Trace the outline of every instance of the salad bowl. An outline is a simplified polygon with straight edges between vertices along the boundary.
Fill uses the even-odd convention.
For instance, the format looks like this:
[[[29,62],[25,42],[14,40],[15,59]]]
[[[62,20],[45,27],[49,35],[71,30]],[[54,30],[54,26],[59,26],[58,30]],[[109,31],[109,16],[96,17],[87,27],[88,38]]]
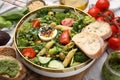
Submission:
[[[29,68],[35,72],[42,75],[50,77],[58,77],[56,78],[63,77],[67,77],[75,75],[80,73],[84,71],[90,67],[96,60],[97,59],[91,59],[84,54],[74,43],[72,40],[72,38],[75,34],[79,33],[82,29],[82,28],[91,23],[91,21],[85,19],[91,18],[91,16],[81,10],[72,7],[66,6],[46,6],[41,8],[40,8],[27,14],[20,20],[16,26],[15,32],[14,35],[14,40],[15,48],[17,49],[18,53],[18,58]],[[69,36],[67,35],[68,40],[66,41],[61,41],[64,39],[60,39],[61,35],[64,36],[63,33],[63,32],[69,34]],[[69,22],[67,23],[66,24],[66,19]],[[49,35],[49,39],[48,37]]]

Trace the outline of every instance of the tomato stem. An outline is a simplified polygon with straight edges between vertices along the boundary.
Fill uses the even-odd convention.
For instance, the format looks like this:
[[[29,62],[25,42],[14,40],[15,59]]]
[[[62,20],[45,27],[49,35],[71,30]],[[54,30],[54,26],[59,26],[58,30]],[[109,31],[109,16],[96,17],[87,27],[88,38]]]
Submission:
[[[119,38],[120,36],[120,31],[118,34],[117,32],[114,36],[115,38]]]
[[[119,25],[117,25],[117,22],[113,21],[114,25],[118,28],[119,31],[120,29]]]
[[[120,18],[116,21],[119,22],[120,22]]]

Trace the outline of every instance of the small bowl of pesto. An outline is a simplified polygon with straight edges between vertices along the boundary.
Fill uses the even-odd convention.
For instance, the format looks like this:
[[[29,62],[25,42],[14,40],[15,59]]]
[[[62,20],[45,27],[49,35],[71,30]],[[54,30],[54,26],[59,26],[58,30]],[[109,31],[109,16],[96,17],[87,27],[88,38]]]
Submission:
[[[113,53],[112,51],[106,60],[104,64],[102,69],[102,73],[104,80],[120,80],[120,51],[113,51]]]
[[[21,62],[20,62],[15,58],[11,56],[1,55],[0,56],[0,80],[22,80],[26,75],[26,71],[27,71],[25,67],[23,66]]]

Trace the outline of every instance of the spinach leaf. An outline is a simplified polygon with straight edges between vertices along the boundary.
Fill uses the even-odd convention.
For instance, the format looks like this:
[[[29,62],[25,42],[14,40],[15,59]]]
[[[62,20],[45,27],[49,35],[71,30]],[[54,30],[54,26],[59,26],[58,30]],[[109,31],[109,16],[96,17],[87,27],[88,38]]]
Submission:
[[[37,17],[42,17],[48,14],[48,12],[52,11],[53,10],[49,8],[45,8],[40,10],[37,12]]]
[[[7,20],[14,21],[16,21],[20,19],[26,14],[30,11],[29,10],[28,8],[23,8],[23,9],[12,11],[4,13],[0,15],[1,16]]]
[[[87,61],[89,59],[84,53],[80,51],[80,52],[75,53],[74,58],[75,63],[76,62],[80,62],[81,63]]]

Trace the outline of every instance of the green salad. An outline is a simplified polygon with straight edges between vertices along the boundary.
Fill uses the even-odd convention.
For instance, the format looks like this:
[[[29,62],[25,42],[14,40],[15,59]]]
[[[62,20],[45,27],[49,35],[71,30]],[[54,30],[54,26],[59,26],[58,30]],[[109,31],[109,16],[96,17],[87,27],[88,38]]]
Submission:
[[[23,25],[18,29],[17,38],[17,44],[18,48],[21,52],[24,57],[29,60],[35,64],[48,68],[62,69],[67,68],[78,65],[89,60],[89,59],[75,44],[72,40],[72,37],[76,34],[80,32],[81,32],[82,28],[94,21],[95,21],[94,18],[82,13],[80,13],[76,10],[71,10],[67,9],[61,10],[57,10],[50,8],[44,8],[37,11],[35,18],[31,19]]]

